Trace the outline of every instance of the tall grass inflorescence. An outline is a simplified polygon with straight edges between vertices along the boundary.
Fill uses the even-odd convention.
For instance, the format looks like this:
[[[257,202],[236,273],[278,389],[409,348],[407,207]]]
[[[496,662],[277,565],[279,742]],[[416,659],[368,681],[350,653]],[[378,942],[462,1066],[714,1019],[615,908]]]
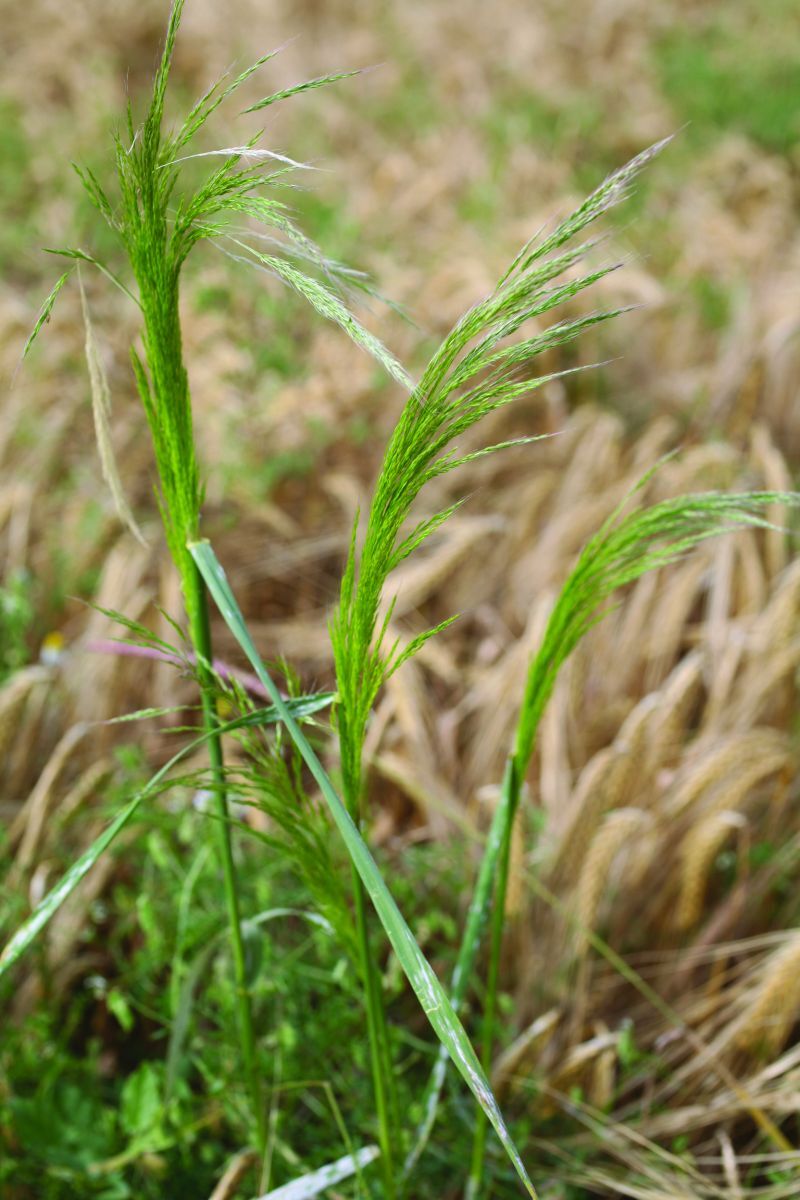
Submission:
[[[146,118],[137,128],[129,108],[126,134],[115,141],[119,200],[113,205],[91,171],[78,171],[90,198],[121,241],[132,273],[133,287],[83,249],[56,252],[101,269],[142,311],[142,353],[132,352],[135,376],[152,437],[166,540],[179,573],[201,688],[204,730],[195,744],[207,744],[219,820],[215,821],[231,939],[243,1069],[248,1081],[256,1143],[264,1152],[267,1138],[254,1024],[248,989],[221,734],[252,724],[282,723],[316,785],[351,862],[357,951],[364,997],[384,1197],[405,1193],[436,1120],[448,1059],[453,1061],[478,1102],[468,1195],[485,1193],[485,1130],[492,1125],[529,1195],[536,1194],[487,1081],[494,1049],[511,837],[542,714],[561,667],[619,588],[685,554],[705,538],[744,525],[766,525],[760,512],[771,503],[796,504],[798,496],[773,493],[686,496],[629,513],[619,508],[586,545],[554,605],[539,650],[530,663],[496,813],[488,836],[448,995],[426,959],[370,852],[364,741],[381,686],[455,616],[407,642],[392,639],[391,573],[445,523],[463,501],[458,499],[431,515],[413,515],[425,486],[482,456],[536,439],[528,437],[465,450],[459,444],[485,417],[546,383],[553,375],[529,376],[533,360],[624,310],[603,310],[547,324],[548,315],[615,269],[583,266],[595,242],[579,238],[590,225],[625,197],[638,172],[664,143],[647,150],[609,178],[551,232],[525,245],[490,295],[467,312],[435,352],[416,386],[382,344],[356,321],[335,290],[336,269],[296,227],[283,203],[262,191],[303,166],[258,146],[259,137],[219,151],[190,154],[188,146],[218,107],[272,56],[266,56],[227,84],[217,83],[199,100],[175,133],[164,131],[165,94],[184,0],[175,0]],[[319,701],[284,700],[259,654],[213,549],[200,535],[202,490],[193,437],[191,396],[183,352],[179,306],[181,269],[193,247],[208,240],[280,278],[369,352],[410,392],[386,449],[362,531],[357,517],[330,632],[336,677],[335,719],[342,786],[336,786],[298,723]],[[397,1069],[385,1006],[381,966],[370,935],[371,904],[440,1044],[424,1100],[424,1118],[412,1139],[404,1128],[396,1094]],[[221,727],[216,708],[208,598],[210,592],[271,699],[271,707]],[[12,965],[165,774],[165,767],[150,787],[139,793],[48,896],[0,956],[0,975]],[[107,429],[108,392],[94,343],[84,290],[87,354],[104,473],[130,525],[110,453]],[[474,1052],[459,1015],[475,980],[482,934],[492,914],[480,1057]],[[253,249],[242,234],[234,236],[228,219],[243,216],[263,222],[293,257]],[[223,161],[195,190],[181,192],[183,161],[215,154]],[[339,73],[269,95],[247,111],[258,111],[289,97],[344,77]],[[63,275],[44,304],[26,351],[44,324],[64,283]],[[292,780],[283,775],[278,786],[288,791],[288,823],[303,821],[303,805],[291,810]],[[376,1157],[369,1146],[351,1157],[354,1170]],[[276,786],[263,771],[264,792]]]
[[[179,307],[181,271],[191,250],[200,242],[230,235],[225,219],[243,215],[262,222],[281,235],[294,256],[331,276],[335,269],[293,223],[282,201],[260,194],[268,183],[278,183],[301,166],[284,156],[257,148],[258,134],[245,145],[221,150],[222,163],[195,191],[181,191],[182,163],[193,156],[187,148],[212,114],[273,55],[265,56],[224,86],[220,80],[196,103],[176,132],[165,132],[165,97],[184,0],[174,0],[146,119],[137,127],[129,103],[125,136],[115,136],[118,203],[113,203],[91,170],[75,168],[95,208],[116,234],[132,272],[135,291],[98,259],[80,249],[60,249],[52,253],[96,266],[137,304],[141,312],[143,354],[131,348],[132,367],[150,430],[158,476],[158,501],[169,551],[179,573],[191,640],[195,651],[217,817],[216,828],[230,932],[242,1056],[249,1083],[258,1143],[264,1147],[266,1132],[236,882],[221,737],[218,728],[206,588],[186,545],[199,537],[202,489],[194,442],[191,395],[184,357]],[[378,341],[357,323],[335,292],[277,254],[265,255],[253,249],[252,260],[288,284],[375,356],[402,383],[406,374]],[[82,279],[81,294],[87,334],[86,350],[103,471],[122,517],[138,536],[117,477],[107,425],[109,390],[95,346]],[[258,111],[291,96],[344,77],[340,74],[316,79],[265,97],[247,111]],[[69,274],[62,275],[46,301],[23,353],[28,353]],[[230,236],[239,249],[249,250],[245,243]]]

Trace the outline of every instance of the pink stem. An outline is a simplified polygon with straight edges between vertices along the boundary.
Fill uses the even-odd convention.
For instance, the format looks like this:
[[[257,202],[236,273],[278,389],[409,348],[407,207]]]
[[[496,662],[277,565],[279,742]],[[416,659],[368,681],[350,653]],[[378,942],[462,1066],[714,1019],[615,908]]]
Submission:
[[[197,656],[190,652],[183,656],[166,652],[154,647],[140,646],[108,640],[91,640],[85,644],[85,649],[90,652],[152,659],[177,665],[194,665]],[[252,694],[264,699],[269,699],[267,691],[255,675],[247,672],[240,671],[215,658],[212,663],[214,671],[223,679],[235,681]]]

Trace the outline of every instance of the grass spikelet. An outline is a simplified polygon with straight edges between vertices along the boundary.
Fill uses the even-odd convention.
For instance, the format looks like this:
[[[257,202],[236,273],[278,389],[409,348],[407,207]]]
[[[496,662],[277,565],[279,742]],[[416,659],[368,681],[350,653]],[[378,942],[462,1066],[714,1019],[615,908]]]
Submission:
[[[760,660],[771,652],[784,648],[796,633],[800,608],[800,560],[790,566],[779,579],[775,592],[755,622],[751,637],[751,641],[754,658]],[[752,668],[754,674],[760,667],[760,662],[754,662]]]
[[[645,697],[629,715],[611,747],[598,753],[583,770],[570,801],[571,817],[559,840],[558,856],[553,867],[553,878],[568,880],[578,877],[588,848],[606,812],[624,807],[628,799],[634,800],[632,793],[634,780],[644,786],[649,778],[648,746],[654,703],[652,697]]]
[[[696,824],[684,841],[681,856],[681,872],[680,891],[675,919],[677,929],[686,930],[695,925],[701,914],[710,870],[718,853],[733,831],[744,832],[747,828],[747,819],[739,812],[724,810],[710,816]]]
[[[800,637],[796,637],[780,647],[776,647],[762,663],[759,671],[748,672],[750,689],[746,691],[742,688],[734,703],[730,705],[725,720],[726,725],[734,729],[745,729],[749,726],[761,722],[772,722],[776,711],[785,710],[792,697],[787,694],[787,686],[791,684],[800,663]]]
[[[781,491],[790,489],[792,484],[792,474],[783,455],[773,441],[768,426],[758,423],[753,430],[751,439],[752,447],[752,455],[764,478],[765,486],[771,490]],[[766,562],[770,574],[776,575],[787,566],[789,558],[789,543],[785,532],[786,510],[777,504],[768,514],[770,522],[774,527],[766,532]]]
[[[553,881],[565,881],[576,877],[579,865],[585,855],[588,845],[604,814],[613,807],[620,794],[619,781],[624,777],[624,770],[620,761],[609,746],[594,755],[579,776],[569,803],[570,817],[560,834],[551,871]]]
[[[26,342],[22,352],[22,360],[27,357],[36,339],[42,328],[49,320],[57,298],[62,288],[71,274],[69,270],[60,276],[43,303],[33,328]]]
[[[669,587],[654,597],[654,602],[648,617],[648,627],[652,632],[648,640],[647,654],[648,660],[648,680],[652,686],[657,686],[674,664],[678,656],[692,609],[708,573],[708,566],[701,555],[696,558],[679,566],[673,574]]]
[[[147,544],[128,504],[120,478],[113,449],[110,427],[111,401],[108,380],[97,345],[91,320],[83,281],[79,271],[78,275],[85,334],[85,353],[89,377],[94,425],[103,476],[110,490],[118,515],[123,523],[143,547]]]
[[[771,955],[759,970],[759,979],[744,1010],[737,1020],[733,1032],[733,1042],[739,1049],[774,1056],[785,1043],[792,1028],[800,1014],[800,934],[794,933],[788,936],[785,944]]]
[[[727,807],[738,811],[745,803],[749,794],[758,784],[762,783],[774,775],[783,775],[792,770],[793,758],[789,742],[777,733],[774,738],[767,736],[764,741],[764,747],[761,757],[744,765],[732,778],[724,780],[719,787],[711,791],[703,808],[709,816]],[[769,734],[775,731],[764,731]]]

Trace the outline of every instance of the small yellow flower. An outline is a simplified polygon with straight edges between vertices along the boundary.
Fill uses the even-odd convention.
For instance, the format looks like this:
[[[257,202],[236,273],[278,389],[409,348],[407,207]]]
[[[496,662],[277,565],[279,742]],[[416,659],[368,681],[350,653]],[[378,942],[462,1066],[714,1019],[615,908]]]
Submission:
[[[40,661],[43,665],[52,666],[59,664],[62,660],[66,646],[66,642],[62,633],[58,631],[52,631],[45,636],[42,642],[40,650]]]

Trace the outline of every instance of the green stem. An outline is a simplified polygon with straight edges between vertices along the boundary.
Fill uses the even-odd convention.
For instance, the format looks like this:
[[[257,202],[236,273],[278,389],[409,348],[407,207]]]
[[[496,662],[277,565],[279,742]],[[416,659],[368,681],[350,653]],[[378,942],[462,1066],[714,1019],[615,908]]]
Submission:
[[[249,1088],[255,1123],[258,1150],[263,1155],[267,1142],[266,1118],[257,1064],[251,996],[247,981],[245,954],[233,851],[222,747],[211,666],[212,648],[207,595],[205,584],[196,565],[191,559],[183,581],[200,686],[204,730],[208,733],[208,747],[216,812],[217,848],[223,875],[223,883],[230,935],[234,972],[235,996],[241,1051]]]
[[[507,813],[504,836],[499,855],[491,924],[490,954],[482,1029],[481,1064],[488,1079],[490,1074],[495,1035],[498,984],[505,920],[505,908],[508,882],[512,833],[521,791],[520,776],[516,757],[510,757],[504,781],[506,793],[501,802]],[[465,1200],[476,1200],[482,1186],[487,1132],[487,1123],[483,1110],[478,1109],[474,1134],[472,1159]]]
[[[370,940],[367,895],[362,881],[354,865],[352,875],[358,947],[367,1025],[373,1091],[378,1128],[378,1138],[381,1149],[381,1166],[386,1200],[394,1200],[397,1193],[394,1165],[394,1147],[396,1132],[399,1128],[399,1112],[392,1068],[387,1021],[380,972],[374,957]],[[361,772],[359,763],[357,772],[346,779],[345,795],[350,816],[360,830],[363,825]]]
[[[353,884],[359,952],[366,1014],[372,1078],[386,1200],[394,1200],[396,1193],[393,1144],[394,1138],[393,1131],[397,1129],[397,1111],[390,1065],[388,1034],[380,977],[372,953],[369,938],[366,897],[363,883],[353,867]]]
[[[506,843],[507,834],[513,815],[511,811],[513,800],[511,789],[514,772],[514,759],[508,759],[499,802],[492,820],[467,917],[465,928],[450,986],[450,1000],[456,1014],[460,1014],[471,978],[491,902],[499,856]],[[405,1182],[424,1151],[434,1126],[449,1059],[447,1049],[441,1044],[423,1098],[422,1107],[423,1117],[416,1131],[413,1146],[406,1159],[403,1170],[403,1177]]]

